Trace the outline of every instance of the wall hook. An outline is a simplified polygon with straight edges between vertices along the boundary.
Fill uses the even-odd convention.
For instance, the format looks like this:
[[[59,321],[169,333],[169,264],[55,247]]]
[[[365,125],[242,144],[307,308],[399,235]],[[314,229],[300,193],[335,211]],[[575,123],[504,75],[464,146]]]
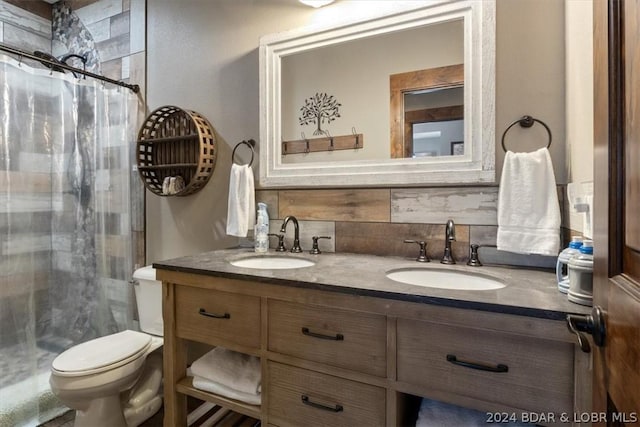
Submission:
[[[305,132],[301,132],[301,136],[303,140],[304,140],[306,144],[305,153],[309,153],[310,151],[310,145],[309,141],[306,137],[304,133]]]
[[[355,126],[353,126],[352,129],[352,133],[355,137],[355,149],[359,148],[359,136],[356,130]]]
[[[329,130],[324,131],[324,132],[327,136],[329,139],[329,151],[333,151],[334,149],[334,139],[331,135],[329,131]]]

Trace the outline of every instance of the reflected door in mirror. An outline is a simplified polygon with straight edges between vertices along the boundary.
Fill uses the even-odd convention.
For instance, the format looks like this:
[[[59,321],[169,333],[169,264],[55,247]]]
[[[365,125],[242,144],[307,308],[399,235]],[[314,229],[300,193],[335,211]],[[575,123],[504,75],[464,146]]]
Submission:
[[[453,154],[450,143],[464,141],[464,64],[448,66],[391,75],[390,79],[391,147],[391,158],[409,158],[431,156],[447,156],[464,154],[464,151]]]
[[[435,156],[464,155],[464,147],[462,143],[464,139],[464,92],[463,87],[451,87],[447,88],[430,89],[405,93],[404,100],[405,121],[404,126],[404,143],[405,157],[416,158],[416,157]],[[456,151],[451,150],[455,141]]]

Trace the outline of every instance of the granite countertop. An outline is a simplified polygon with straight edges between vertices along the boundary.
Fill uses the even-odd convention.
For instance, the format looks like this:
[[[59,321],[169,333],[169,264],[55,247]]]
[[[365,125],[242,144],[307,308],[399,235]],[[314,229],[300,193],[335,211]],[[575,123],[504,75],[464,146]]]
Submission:
[[[437,262],[421,263],[405,258],[339,253],[323,253],[319,255],[280,253],[271,250],[265,255],[256,254],[251,248],[220,250],[153,263],[156,269],[166,270],[253,281],[259,283],[273,284],[414,302],[527,316],[556,320],[564,320],[567,313],[586,314],[591,312],[591,308],[568,302],[566,295],[558,292],[555,272],[518,268],[486,266],[474,267],[463,265],[444,265]],[[495,279],[505,284],[504,288],[493,290],[456,290],[432,288],[399,283],[386,277],[386,271],[403,268],[416,268],[453,270]],[[316,264],[309,267],[290,269],[259,269],[235,267],[229,262],[249,257],[274,255],[312,260]]]

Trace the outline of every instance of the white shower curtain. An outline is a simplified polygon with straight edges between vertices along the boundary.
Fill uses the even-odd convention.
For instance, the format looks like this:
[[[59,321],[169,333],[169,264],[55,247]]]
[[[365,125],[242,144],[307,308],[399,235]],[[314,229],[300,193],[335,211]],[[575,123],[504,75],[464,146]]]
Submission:
[[[132,291],[128,283],[135,266],[135,247],[132,236],[141,230],[142,183],[132,168],[135,151],[135,135],[143,111],[136,95],[128,89],[90,79],[77,79],[73,75],[35,68],[0,54],[0,426],[37,425],[65,411],[50,392],[48,382],[51,361],[58,354],[74,344],[131,327],[133,310]]]

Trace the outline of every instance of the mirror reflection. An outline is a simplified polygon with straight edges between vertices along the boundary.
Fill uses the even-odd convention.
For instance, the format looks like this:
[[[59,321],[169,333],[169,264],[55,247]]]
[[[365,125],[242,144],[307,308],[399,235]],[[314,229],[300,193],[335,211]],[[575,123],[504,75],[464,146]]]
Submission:
[[[390,77],[413,70],[436,69],[457,64],[462,70],[464,59],[464,19],[454,20],[352,40],[295,53],[281,58],[281,76],[282,164],[339,161],[389,160],[398,157],[414,157],[414,153],[407,143],[407,155],[397,156],[390,144],[390,117],[395,113],[390,103]],[[300,120],[308,116],[311,108],[322,108],[318,97],[333,100],[333,108],[328,108],[325,117],[315,110],[311,120]],[[442,94],[416,94],[415,100],[434,103]],[[361,135],[357,144],[346,136]],[[464,93],[462,82],[458,82],[460,98]],[[330,147],[330,135],[338,144]],[[399,146],[403,145],[401,132]]]
[[[404,157],[426,157],[460,155],[464,155],[464,98],[463,87],[450,87],[452,88],[429,89],[422,91],[412,91],[404,94],[404,107],[405,125],[404,144],[407,151]]]
[[[391,157],[398,158],[434,157],[457,155],[464,155],[464,65],[459,64],[398,74],[390,76],[390,110],[391,118],[390,125]]]

